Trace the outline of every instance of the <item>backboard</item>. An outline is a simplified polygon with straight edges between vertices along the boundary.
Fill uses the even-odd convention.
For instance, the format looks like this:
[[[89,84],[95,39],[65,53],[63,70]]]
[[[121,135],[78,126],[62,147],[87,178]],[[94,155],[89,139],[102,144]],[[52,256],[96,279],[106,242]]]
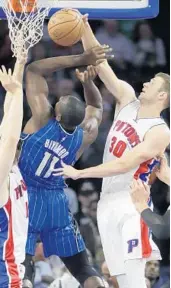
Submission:
[[[89,13],[89,19],[139,19],[152,18],[157,16],[159,11],[159,0],[86,0],[88,1],[82,0],[59,0],[54,8],[50,11],[49,18],[53,14],[58,10],[62,8],[74,8],[79,9],[81,13]],[[5,18],[4,12],[0,9],[0,18]]]

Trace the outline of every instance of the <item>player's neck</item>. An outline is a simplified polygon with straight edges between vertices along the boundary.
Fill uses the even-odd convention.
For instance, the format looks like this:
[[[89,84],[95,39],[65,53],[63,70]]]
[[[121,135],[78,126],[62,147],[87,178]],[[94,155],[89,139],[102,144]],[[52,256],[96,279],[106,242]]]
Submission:
[[[160,117],[161,112],[161,108],[160,110],[156,105],[152,104],[154,105],[150,105],[149,103],[147,104],[141,104],[141,105],[138,112],[137,119],[142,118],[156,118]]]

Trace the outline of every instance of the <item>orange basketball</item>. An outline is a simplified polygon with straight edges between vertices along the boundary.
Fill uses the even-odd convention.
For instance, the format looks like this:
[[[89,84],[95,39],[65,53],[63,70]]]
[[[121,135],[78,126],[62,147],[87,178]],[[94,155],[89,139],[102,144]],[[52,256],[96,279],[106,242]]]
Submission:
[[[82,19],[82,15],[77,11],[70,9],[62,9],[54,14],[50,19],[48,25],[48,29],[49,35],[52,40],[59,45],[64,46],[71,46],[76,43],[80,40],[83,34],[84,27],[84,23]]]

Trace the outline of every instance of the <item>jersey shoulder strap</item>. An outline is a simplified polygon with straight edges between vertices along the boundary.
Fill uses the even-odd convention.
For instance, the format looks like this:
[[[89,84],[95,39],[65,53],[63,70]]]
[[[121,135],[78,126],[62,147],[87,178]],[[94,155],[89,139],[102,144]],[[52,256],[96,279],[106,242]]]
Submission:
[[[115,117],[114,121],[115,120],[116,122],[116,119],[121,117],[122,118],[128,116],[126,115],[130,116],[130,115],[134,117],[137,113],[138,110],[140,106],[140,102],[137,98],[136,100],[134,100],[130,102],[120,109],[116,116]]]

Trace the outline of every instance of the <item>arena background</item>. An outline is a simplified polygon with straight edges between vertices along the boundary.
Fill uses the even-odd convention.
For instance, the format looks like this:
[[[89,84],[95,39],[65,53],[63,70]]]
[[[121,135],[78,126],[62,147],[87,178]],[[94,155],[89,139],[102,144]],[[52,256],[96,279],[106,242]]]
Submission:
[[[148,81],[156,73],[162,71],[170,74],[170,40],[169,36],[170,18],[170,0],[160,1],[160,13],[158,17],[154,19],[146,21],[125,20],[121,21],[89,21],[98,38],[102,44],[109,44],[113,49],[115,58],[111,65],[119,77],[126,80],[133,85],[138,95],[142,87],[142,83]],[[77,220],[95,266],[100,269],[103,260],[103,256],[98,231],[96,224],[96,211],[97,203],[101,187],[101,180],[87,180],[83,181],[68,181],[69,187],[66,192],[70,200],[71,209],[76,216]],[[98,78],[96,82],[102,94],[104,107],[103,119],[97,140],[83,155],[75,167],[82,168],[102,163],[103,151],[106,137],[111,124],[115,106],[113,98],[102,84]],[[81,85],[76,78],[73,69],[68,69],[63,71],[59,71],[48,77],[49,95],[52,106],[63,95],[73,94],[80,98],[84,97]],[[44,36],[40,43],[30,50],[28,63],[40,59],[62,55],[77,54],[82,53],[82,47],[80,43],[70,48],[62,48],[53,43],[49,38],[47,30],[47,26],[48,20],[45,21]],[[52,259],[50,263],[45,261],[42,252],[41,245],[38,245],[35,261],[37,269],[35,284],[37,288],[49,287],[49,283],[56,277],[61,277],[64,272],[63,268],[56,259]],[[160,288],[169,287],[168,283],[170,260],[170,252],[169,241],[156,241],[161,250],[163,258],[160,269],[160,278],[156,266],[147,267],[147,277],[151,282],[151,288]],[[2,20],[0,23],[0,65],[4,65],[8,68],[13,68],[15,60],[12,56],[6,21]],[[170,200],[168,187],[158,180],[152,185],[152,196],[155,209],[160,215],[164,214],[170,204]],[[3,116],[3,105],[5,92],[0,85],[0,116],[1,120]],[[25,98],[24,107],[24,118],[23,127],[30,116],[30,111]],[[163,116],[170,127],[170,111],[164,111]],[[49,281],[42,282],[43,276],[49,277]],[[68,283],[70,288],[75,287],[75,284],[71,285],[71,278]],[[154,276],[154,282],[150,277],[150,270]],[[168,157],[170,157],[170,147],[168,147],[167,152]],[[147,35],[149,36],[148,42],[144,39]]]

